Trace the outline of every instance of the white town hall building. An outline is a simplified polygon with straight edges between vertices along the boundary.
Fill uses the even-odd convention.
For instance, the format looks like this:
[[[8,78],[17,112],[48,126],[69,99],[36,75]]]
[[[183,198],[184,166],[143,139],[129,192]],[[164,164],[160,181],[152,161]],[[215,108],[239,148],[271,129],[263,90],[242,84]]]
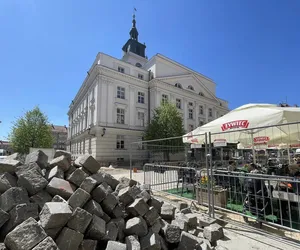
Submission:
[[[174,103],[183,117],[184,127],[187,133],[195,128],[221,116],[228,112],[228,102],[216,97],[216,85],[213,80],[180,64],[161,54],[156,54],[149,61],[145,54],[146,46],[138,41],[138,33],[134,15],[130,32],[130,37],[123,47],[123,57],[118,59],[102,53],[98,53],[82,85],[68,109],[69,125],[67,149],[75,155],[86,154],[92,154],[99,162],[113,162],[128,161],[130,143],[142,140],[143,132],[152,116],[152,110],[159,106],[163,100],[167,100]]]

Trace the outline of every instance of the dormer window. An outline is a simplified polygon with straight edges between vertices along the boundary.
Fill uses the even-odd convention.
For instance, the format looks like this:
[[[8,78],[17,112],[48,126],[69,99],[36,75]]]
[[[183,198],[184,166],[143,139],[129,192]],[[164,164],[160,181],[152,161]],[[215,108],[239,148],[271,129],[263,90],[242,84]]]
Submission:
[[[220,103],[220,106],[222,106],[222,103]]]
[[[176,82],[175,87],[182,89],[182,85],[179,83],[177,83]]]
[[[143,66],[139,63],[136,63],[136,67],[142,68],[141,67]]]
[[[194,91],[194,90],[193,86],[189,85],[188,88],[190,90]]]
[[[203,92],[199,92],[200,97],[201,96],[204,96],[204,93]]]

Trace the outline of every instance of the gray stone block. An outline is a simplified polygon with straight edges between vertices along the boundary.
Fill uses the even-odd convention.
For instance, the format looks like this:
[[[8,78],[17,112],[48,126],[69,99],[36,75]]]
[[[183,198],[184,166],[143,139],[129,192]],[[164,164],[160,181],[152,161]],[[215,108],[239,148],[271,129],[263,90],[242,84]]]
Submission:
[[[51,237],[48,237],[46,238],[35,247],[31,250],[59,250],[58,246],[56,244]]]
[[[181,229],[177,226],[176,225],[172,225],[164,221],[162,229],[163,234],[166,241],[167,242],[172,244],[174,243],[178,243],[180,240],[181,233]]]
[[[140,242],[139,241],[137,236],[135,235],[129,235],[131,236],[127,236],[125,240],[126,246],[127,246],[127,250],[141,250]]]
[[[197,249],[201,249],[200,245],[204,242],[199,238],[196,237],[191,234],[186,232],[182,232],[181,234],[180,241],[178,248],[178,250],[184,250]]]
[[[96,201],[92,200],[91,199],[88,203],[87,202],[83,208],[85,210],[90,213],[90,214],[95,215],[99,217],[101,217],[105,214],[104,213],[101,206]]]
[[[60,232],[62,231],[63,227],[60,227],[58,228],[44,229],[48,236],[49,236],[53,239],[56,239]]]
[[[156,221],[159,217],[159,214],[158,214],[156,209],[154,207],[150,207],[148,211],[146,212],[144,216],[143,216],[148,225],[148,226],[152,226]]]
[[[40,208],[41,210],[46,202],[50,202],[52,199],[51,195],[47,192],[43,190],[34,195],[30,197],[30,201],[33,203],[37,204],[39,206],[39,210]]]
[[[119,184],[125,185],[125,187],[129,186],[131,187],[138,184],[138,182],[132,179],[126,177],[122,177],[120,178],[119,179]]]
[[[10,217],[9,214],[1,209],[0,210],[0,230],[2,226],[8,221]]]
[[[102,240],[105,238],[106,234],[106,222],[102,219],[95,215],[94,214],[91,222],[86,232],[86,236],[88,239],[97,240]]]
[[[54,153],[54,158],[57,158],[63,155],[67,158],[70,164],[71,164],[71,152],[70,152],[63,150],[56,150],[55,155]]]
[[[177,208],[181,211],[183,209],[184,209],[188,208],[188,204],[185,202],[180,201],[180,202],[177,203]]]
[[[111,215],[118,202],[117,198],[113,195],[112,194],[108,194],[105,199],[101,202],[101,205],[103,209],[107,214]]]
[[[4,242],[7,247],[11,250],[27,250],[31,249],[37,245],[47,237],[47,235],[41,226],[37,223],[35,219],[31,218],[29,218],[21,224],[16,227],[13,231],[6,235]]]
[[[149,212],[149,207],[142,198],[136,198],[134,202],[127,207],[127,212],[132,215],[135,216],[143,216],[145,215],[148,210]]]
[[[203,237],[211,242],[216,242],[218,240],[223,238],[224,236],[223,230],[222,226],[219,225],[215,223],[209,226],[205,227],[204,226]]]
[[[131,195],[132,195],[134,199],[139,198],[137,197],[142,191],[139,187],[135,186],[132,186],[131,189]]]
[[[67,179],[68,181],[72,183],[78,187],[80,186],[85,179],[86,178],[88,177],[88,174],[87,174],[83,171],[81,169],[77,169],[72,173],[71,173]]]
[[[111,214],[112,217],[114,218],[118,218],[122,217],[120,218],[125,218],[125,208],[121,207],[123,206],[117,205],[116,206],[113,210]]]
[[[188,226],[186,220],[184,220],[181,218],[176,218],[176,220],[172,220],[171,224],[179,227],[182,231],[186,231],[187,233],[188,229]]]
[[[118,228],[116,224],[112,221],[110,221],[110,222],[106,224],[106,240],[116,241],[118,236]]]
[[[104,183],[104,179],[103,176],[101,172],[97,173],[96,173],[90,176],[92,178],[95,180],[96,180],[97,184],[98,185],[102,183],[103,181]]]
[[[70,175],[71,174],[77,169],[77,168],[72,165],[71,164],[68,170],[64,172],[65,179],[67,179]]]
[[[83,167],[79,167],[79,169],[86,173],[88,176],[92,175],[92,173],[88,171],[88,170]]]
[[[65,172],[66,171],[70,168],[70,163],[68,159],[65,155],[62,155],[50,161],[50,167],[52,168],[56,166],[57,166]]]
[[[74,193],[75,187],[68,182],[68,181],[54,177],[47,186],[45,190],[53,196],[58,195],[65,199],[68,199]]]
[[[217,221],[216,219],[212,218],[205,214],[200,214],[198,215],[197,213],[197,217],[199,222],[200,227],[202,227],[203,228],[216,223]]]
[[[208,240],[206,243],[205,240],[204,241],[201,245],[201,250],[213,250],[212,246],[211,245]]]
[[[29,203],[29,199],[27,191],[23,188],[17,187],[12,187],[3,193],[0,197],[0,208],[6,212],[10,211],[12,208],[19,204],[23,204],[24,203],[28,204]]]
[[[118,198],[120,202],[124,204],[126,206],[134,201],[134,199],[131,191],[131,187],[127,187],[122,189],[121,189],[118,194]]]
[[[191,208],[187,207],[188,208],[184,208],[180,210],[181,213],[186,214],[192,213],[192,212]]]
[[[149,226],[149,231],[152,231],[154,233],[159,233],[162,227],[161,219],[157,219],[153,224],[150,228]]]
[[[161,208],[163,204],[164,203],[160,201],[153,197],[150,197],[152,198],[148,201],[148,205],[151,207],[154,207],[160,215],[161,212]]]
[[[91,197],[89,193],[80,188],[78,188],[71,196],[68,201],[68,204],[73,208],[79,207],[83,207],[90,198]]]
[[[98,202],[99,203],[100,203],[106,198],[106,194],[105,192],[100,185],[94,189],[91,194],[94,200]]]
[[[11,174],[15,173],[16,170],[18,166],[22,165],[20,161],[12,160],[8,159],[5,159],[0,161],[0,173],[6,173],[4,172],[13,173]]]
[[[96,250],[99,248],[97,248],[98,246],[98,242],[99,241],[86,239],[82,241],[78,249],[79,250]]]
[[[72,212],[67,204],[63,202],[49,202],[44,205],[44,206],[40,214],[40,220],[42,227],[47,229],[52,228],[57,228],[62,227],[67,223],[70,218],[72,214]]]
[[[26,220],[31,217],[37,220],[39,217],[38,209],[38,205],[36,204],[19,204],[14,207],[9,213],[9,218],[10,218],[6,223],[1,229],[1,236],[4,236],[12,230],[18,225],[25,221]]]
[[[135,217],[131,219],[129,219],[126,223],[125,229],[124,231],[125,235],[129,236],[130,235],[136,235],[140,237],[147,235],[148,231],[147,225],[144,219],[140,216],[139,217]]]
[[[145,236],[140,239],[140,241],[141,249],[146,250],[160,250],[161,248],[161,237],[156,233],[150,232]]]
[[[97,183],[97,181],[93,178],[90,176],[86,178],[85,179],[82,183],[81,182],[80,188],[84,190],[89,193],[91,193],[94,188],[96,187]]]
[[[190,229],[195,228],[198,226],[198,219],[196,215],[195,214],[189,213],[190,214],[185,214],[185,216],[188,220],[187,219],[188,226]]]
[[[101,172],[98,173],[101,173],[104,180],[104,182],[106,182],[113,190],[114,191],[119,183],[120,182],[111,175],[107,173],[99,171]]]
[[[6,173],[0,174],[0,194],[5,192],[6,191],[10,188],[12,187],[16,187],[17,185],[17,180],[14,176],[7,172]]]
[[[54,177],[61,178],[59,179],[64,179],[64,172],[60,167],[56,166],[51,169],[47,171],[45,176],[48,181],[49,181]]]
[[[113,191],[111,187],[105,182],[104,182],[100,184],[100,187],[104,190],[107,195],[112,193]]]
[[[121,242],[112,241],[108,241],[108,243],[106,249],[107,250],[126,250],[126,244],[120,243]]]
[[[75,161],[75,165],[79,167],[83,166],[85,168],[90,172],[94,174],[95,173],[99,170],[101,166],[100,165],[92,156],[88,155],[82,155],[84,156],[79,156]]]
[[[114,218],[116,219],[111,219],[111,222],[114,222],[116,225],[118,229],[118,233],[117,240],[123,242],[123,241],[125,237],[125,235],[123,231],[124,231],[125,227],[125,220],[122,218]]]
[[[41,173],[41,169],[39,167],[36,163],[31,163],[29,166],[23,169],[20,168],[16,173],[18,177],[18,186],[23,187],[27,190],[30,195],[33,195],[41,191],[48,185],[48,181],[43,177]]]
[[[65,199],[58,195],[56,195],[52,198],[51,202],[62,202],[67,203],[67,201]]]
[[[150,193],[149,195],[148,191],[144,190],[139,194],[136,196],[139,198],[143,198],[143,200],[147,203],[151,198]]]
[[[78,249],[84,237],[84,235],[80,233],[66,227],[64,227],[62,231],[60,233],[56,240],[56,243],[59,249],[62,250],[73,250]]]
[[[23,164],[25,164],[25,161],[26,155],[19,153],[15,153],[13,154],[12,154],[6,157],[6,159],[15,160],[19,161]]]
[[[176,208],[173,206],[169,204],[165,203],[164,203],[161,208],[161,214],[160,214],[162,219],[171,221],[172,220],[174,219],[175,211]]]
[[[111,217],[105,213],[104,213],[102,217],[101,217],[107,224],[111,219]]]
[[[68,227],[74,230],[83,234],[84,234],[92,219],[92,214],[79,207],[77,207],[73,213],[67,224]]]
[[[27,155],[25,160],[25,164],[36,163],[38,164],[40,168],[47,168],[48,166],[48,157],[43,151],[39,150],[37,150]]]

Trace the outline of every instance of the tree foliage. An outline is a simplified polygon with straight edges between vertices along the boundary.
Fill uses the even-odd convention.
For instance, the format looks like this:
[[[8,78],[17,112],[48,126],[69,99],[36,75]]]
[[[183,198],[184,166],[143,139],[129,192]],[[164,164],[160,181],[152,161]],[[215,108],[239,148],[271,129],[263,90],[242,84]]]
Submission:
[[[52,147],[53,143],[53,137],[51,132],[51,128],[47,116],[38,108],[40,107],[35,107],[34,109],[26,112],[24,116],[16,120],[13,125],[11,132],[9,136],[9,139],[12,144],[14,151],[21,153],[29,153],[29,147],[38,148],[48,148]]]
[[[161,106],[155,109],[153,117],[145,131],[144,140],[155,140],[174,137],[180,137],[178,138],[168,139],[157,141],[153,141],[146,144],[148,145],[152,145],[156,146],[156,149],[160,148],[161,152],[164,152],[164,157],[169,161],[169,153],[175,153],[183,149],[183,142],[181,137],[185,134],[182,117],[175,105],[169,102],[161,103]]]

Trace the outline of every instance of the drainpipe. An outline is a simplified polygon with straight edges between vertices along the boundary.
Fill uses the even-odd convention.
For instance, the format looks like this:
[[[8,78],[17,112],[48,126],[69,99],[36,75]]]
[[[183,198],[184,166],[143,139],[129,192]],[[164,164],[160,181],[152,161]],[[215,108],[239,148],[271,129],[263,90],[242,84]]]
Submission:
[[[150,111],[151,113],[150,106],[150,88],[149,83],[151,80],[152,73],[150,69],[149,71],[149,75],[148,90],[148,125],[150,122]]]

